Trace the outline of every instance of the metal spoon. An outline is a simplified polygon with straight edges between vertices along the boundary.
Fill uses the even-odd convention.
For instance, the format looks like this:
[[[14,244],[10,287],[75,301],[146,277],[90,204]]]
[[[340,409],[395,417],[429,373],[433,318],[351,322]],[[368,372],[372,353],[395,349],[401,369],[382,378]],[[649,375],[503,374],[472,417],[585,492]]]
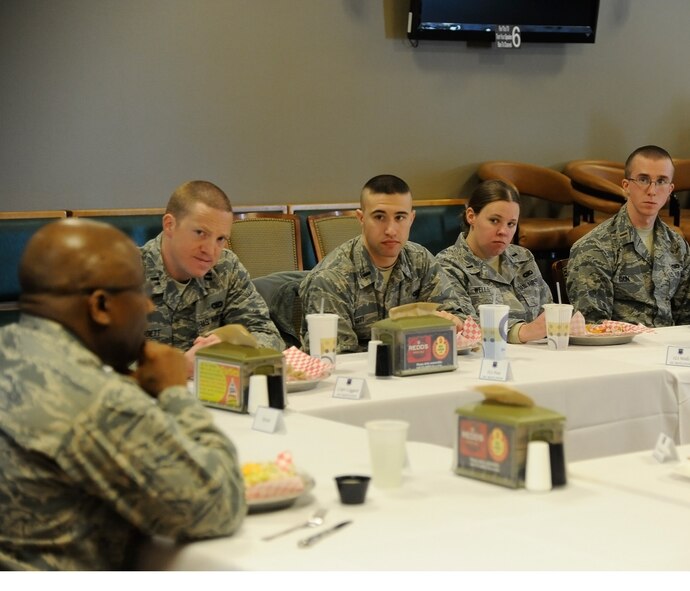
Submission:
[[[323,524],[325,515],[328,510],[324,508],[319,508],[307,521],[274,534],[262,538],[264,541],[268,541],[285,534],[306,527],[312,528]]]

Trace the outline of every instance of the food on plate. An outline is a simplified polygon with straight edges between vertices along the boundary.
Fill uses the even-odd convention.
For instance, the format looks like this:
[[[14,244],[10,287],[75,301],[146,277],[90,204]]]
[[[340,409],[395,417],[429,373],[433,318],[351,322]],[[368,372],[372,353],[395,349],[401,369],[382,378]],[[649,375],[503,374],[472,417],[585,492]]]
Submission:
[[[287,381],[305,381],[310,379],[309,375],[305,371],[296,369],[290,365],[286,363]]]
[[[245,484],[245,496],[248,501],[274,498],[300,494],[304,489],[304,482],[302,478],[296,471],[289,453],[283,451],[274,462],[258,462],[246,463],[242,465],[242,472]]]
[[[591,335],[607,335],[622,334],[626,332],[619,328],[614,326],[610,326],[599,324],[586,324],[586,334]]]

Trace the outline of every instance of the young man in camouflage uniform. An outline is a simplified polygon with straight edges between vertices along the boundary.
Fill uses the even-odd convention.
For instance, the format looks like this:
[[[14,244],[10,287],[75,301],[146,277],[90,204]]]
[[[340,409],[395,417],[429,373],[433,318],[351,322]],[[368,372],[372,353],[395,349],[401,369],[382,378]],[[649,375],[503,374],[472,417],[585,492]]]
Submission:
[[[227,249],[227,240],[231,231],[232,211],[229,199],[217,186],[205,181],[192,181],[179,186],[170,198],[163,220],[163,230],[161,234],[144,245],[141,249],[147,280],[152,286],[152,300],[156,309],[150,316],[146,337],[187,351],[190,373],[194,354],[199,347],[219,342],[216,336],[202,337],[205,332],[227,324],[241,324],[256,337],[261,345],[283,351],[284,344],[275,325],[271,320],[266,303],[254,287],[248,273],[234,253]]]
[[[140,536],[156,534],[182,540],[232,534],[239,526],[246,512],[243,481],[234,444],[213,425],[211,414],[187,391],[185,359],[179,350],[143,339],[148,315],[153,307],[147,293],[139,249],[123,232],[100,222],[73,219],[56,222],[39,230],[29,242],[20,264],[21,314],[19,322],[0,329],[0,496],[0,570],[112,570],[132,567]],[[133,374],[128,368],[134,360],[139,362]]]
[[[356,212],[362,226],[362,235],[348,241],[332,252],[310,272],[300,286],[300,296],[303,301],[304,315],[322,311],[339,315],[337,352],[353,352],[366,350],[373,322],[387,318],[390,308],[414,302],[436,302],[440,304],[439,315],[453,320],[460,328],[465,317],[473,312],[469,297],[462,301],[452,288],[443,270],[430,252],[420,245],[408,242],[409,232],[415,216],[410,189],[402,179],[391,175],[380,175],[369,180],[362,189],[360,201],[361,208]],[[303,325],[304,348],[308,351],[308,332]]]
[[[670,155],[662,148],[650,145],[636,149],[628,158],[625,165],[625,178],[621,183],[629,198],[616,215],[601,224],[574,244],[571,250],[566,281],[569,300],[589,323],[610,319],[658,327],[689,323],[690,308],[687,304],[688,284],[690,273],[690,250],[683,236],[673,230],[657,216],[666,204],[673,190],[674,166]]]

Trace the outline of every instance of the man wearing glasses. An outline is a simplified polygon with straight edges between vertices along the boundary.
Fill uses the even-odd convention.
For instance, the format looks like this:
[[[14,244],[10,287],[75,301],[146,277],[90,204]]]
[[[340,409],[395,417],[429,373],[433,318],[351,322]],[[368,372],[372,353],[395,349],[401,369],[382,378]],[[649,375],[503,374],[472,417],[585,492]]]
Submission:
[[[627,201],[616,214],[576,242],[571,249],[566,278],[568,296],[575,309],[581,311],[588,324],[610,319],[656,327],[686,324],[690,321],[690,311],[686,304],[690,271],[690,250],[684,238],[659,218],[659,213],[667,203],[674,187],[673,182],[674,166],[669,152],[657,146],[647,145],[637,149],[626,159],[623,186],[627,194]]]
[[[169,346],[144,340],[148,313],[154,309],[147,290],[139,249],[125,234],[111,226],[90,220],[72,219],[47,224],[30,239],[19,265],[21,320],[0,330],[0,570],[110,570],[132,568],[141,535],[159,535],[179,540],[229,535],[239,527],[246,513],[243,481],[234,444],[214,426],[211,415],[186,388],[187,376],[183,353]]]

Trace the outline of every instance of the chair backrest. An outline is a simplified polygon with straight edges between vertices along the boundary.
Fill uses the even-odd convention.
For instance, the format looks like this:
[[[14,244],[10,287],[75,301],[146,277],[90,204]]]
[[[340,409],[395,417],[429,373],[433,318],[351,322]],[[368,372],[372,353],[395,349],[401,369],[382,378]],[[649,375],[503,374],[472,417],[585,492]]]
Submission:
[[[254,278],[282,271],[303,270],[300,228],[299,219],[296,215],[276,213],[235,213],[228,245],[236,254],[253,279]]]
[[[477,174],[481,180],[498,179],[510,183],[518,190],[521,195],[527,195],[562,205],[571,205],[573,201],[570,180],[562,173],[546,167],[527,163],[508,161],[488,161],[483,163],[478,167]]]
[[[559,287],[561,299],[561,303],[570,303],[567,293],[566,284],[567,271],[568,259],[560,259],[553,262],[551,267],[554,286],[558,285]]]
[[[307,216],[307,221],[317,261],[321,261],[326,255],[348,240],[361,234],[362,228],[354,210],[335,210],[329,212]]]
[[[308,217],[311,215],[316,215],[335,210],[342,211],[356,210],[359,206],[359,202],[339,202],[335,203],[287,204],[288,212],[298,216],[300,220],[300,226],[302,246],[303,264],[305,269],[312,269],[318,261],[317,260],[315,251],[308,224]]]
[[[129,236],[138,246],[142,246],[149,240],[156,237],[162,230],[162,217],[165,212],[165,208],[124,208],[122,209],[84,209],[71,211],[71,217],[89,218],[115,226]]]
[[[284,342],[288,348],[294,346],[301,347],[301,330],[303,319],[303,308],[299,292],[300,285],[309,271],[290,271],[270,274],[254,279],[253,283],[259,293],[266,301],[271,319],[278,329]]]
[[[620,208],[626,200],[626,195],[621,183],[624,177],[624,163],[600,160],[575,160],[567,163],[564,167],[564,174],[571,179],[573,198],[578,206],[574,222],[576,226],[582,217],[588,222],[594,222],[593,212],[598,212],[610,215],[617,213]]]
[[[67,210],[47,210],[45,211],[6,212],[0,212],[0,325],[16,320],[18,316],[18,299],[20,292],[18,270],[20,259],[29,240],[36,230],[57,219],[69,217]]]
[[[464,218],[466,206],[466,199],[454,198],[442,198],[440,199],[414,200],[413,205],[416,215],[410,231],[409,240],[422,245],[434,255],[455,243],[460,232],[467,230]]]

